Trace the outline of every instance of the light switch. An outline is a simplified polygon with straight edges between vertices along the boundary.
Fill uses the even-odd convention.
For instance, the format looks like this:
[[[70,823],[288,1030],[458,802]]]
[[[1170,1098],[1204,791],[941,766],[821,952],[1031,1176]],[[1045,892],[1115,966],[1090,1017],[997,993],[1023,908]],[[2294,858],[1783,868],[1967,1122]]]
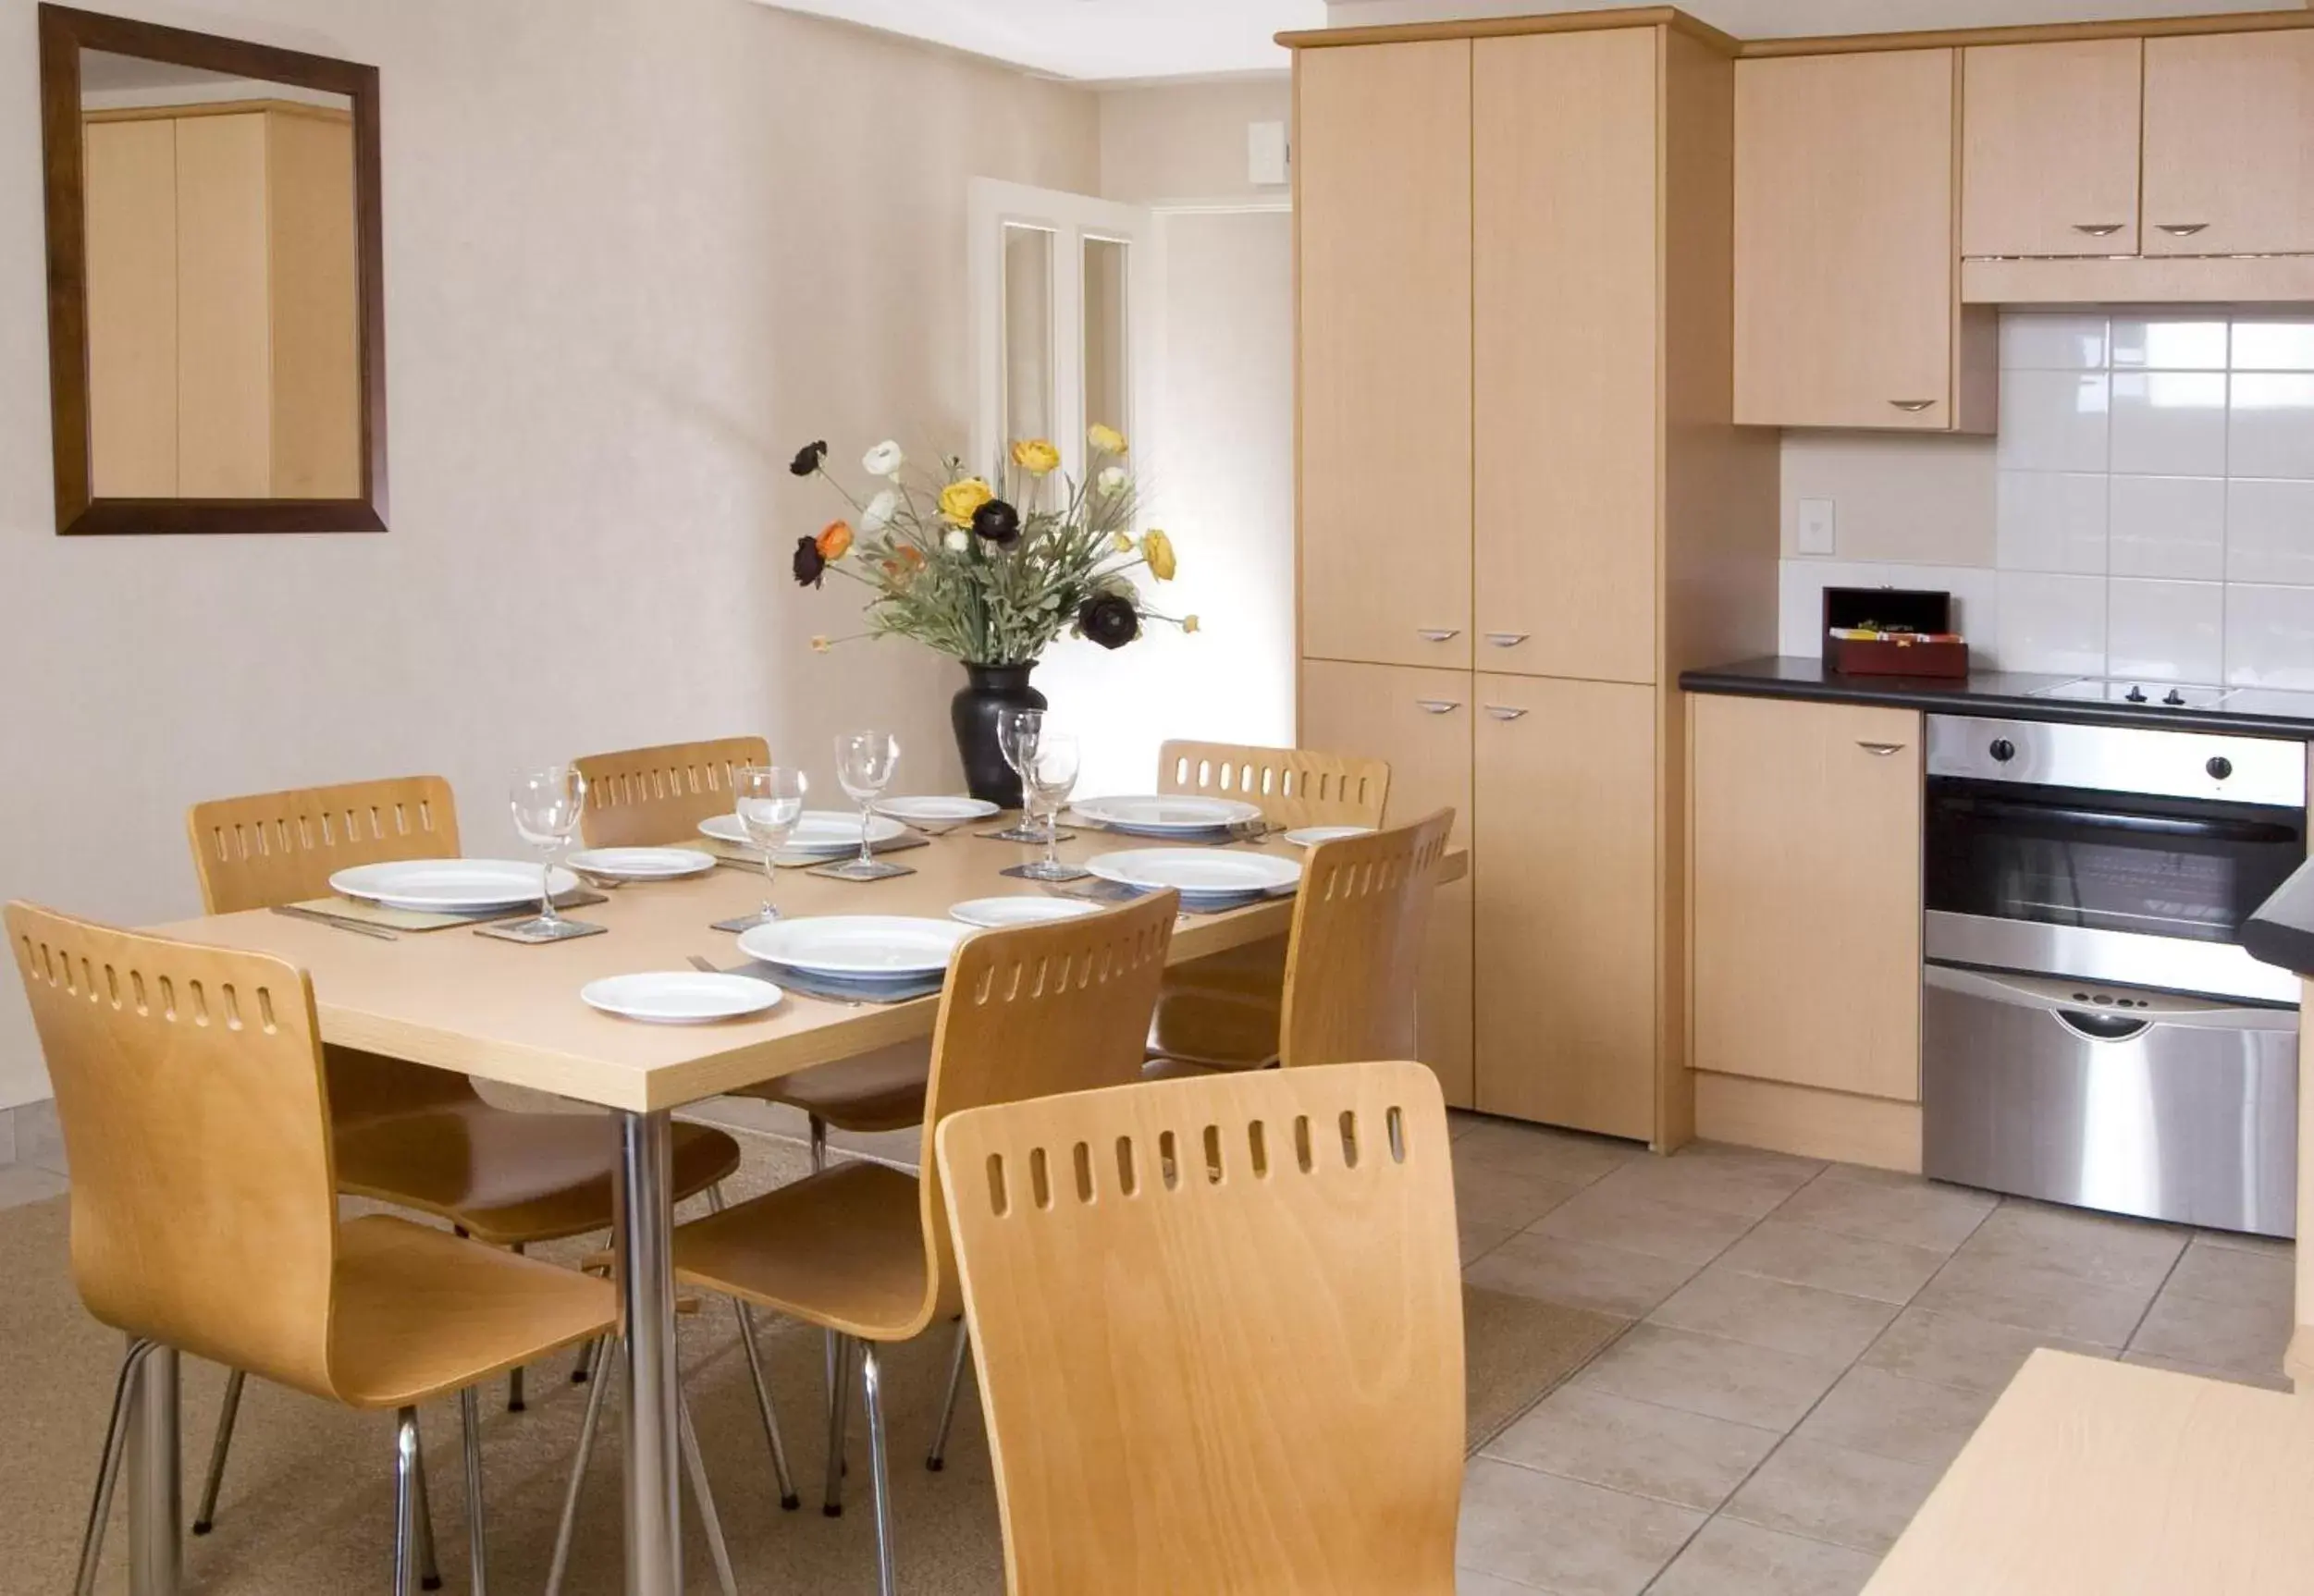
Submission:
[[[1255,187],[1281,186],[1289,182],[1289,156],[1287,125],[1283,121],[1249,122],[1248,129],[1249,182]]]
[[[1829,556],[1837,553],[1836,501],[1829,498],[1800,498],[1797,508],[1797,547],[1800,554]]]

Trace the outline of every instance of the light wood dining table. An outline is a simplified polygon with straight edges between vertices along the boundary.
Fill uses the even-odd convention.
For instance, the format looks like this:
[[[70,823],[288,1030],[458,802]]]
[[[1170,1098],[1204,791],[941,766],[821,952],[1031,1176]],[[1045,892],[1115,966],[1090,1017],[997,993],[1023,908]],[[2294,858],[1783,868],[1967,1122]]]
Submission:
[[[671,1111],[738,1087],[932,1034],[939,998],[858,1007],[792,994],[762,1019],[698,1026],[642,1025],[595,1012],[578,998],[585,983],[617,974],[684,970],[695,954],[726,969],[745,962],[734,935],[710,927],[758,908],[767,892],[761,867],[723,866],[693,879],[625,885],[571,915],[608,927],[608,934],[542,945],[520,945],[458,927],[383,939],[261,910],[154,927],[159,935],[281,956],[310,973],[324,1041],[542,1091],[611,1111],[621,1138],[615,1244],[627,1359],[624,1429],[626,1589],[630,1596],[679,1596],[682,1587],[670,1137]],[[994,819],[886,856],[915,874],[861,884],[782,867],[773,896],[786,918],[852,914],[943,916],[960,901],[1042,889],[999,872],[1037,856],[1037,848],[984,838]],[[174,1357],[154,1357],[131,1424],[131,1596],[177,1596],[178,1469]],[[1293,902],[1279,898],[1221,915],[1184,915],[1171,944],[1177,964],[1287,932]],[[1160,842],[1081,829],[1060,847],[1065,859]],[[1300,850],[1274,837],[1230,847],[1299,858]],[[1468,855],[1458,850],[1441,863],[1442,880],[1465,874]]]

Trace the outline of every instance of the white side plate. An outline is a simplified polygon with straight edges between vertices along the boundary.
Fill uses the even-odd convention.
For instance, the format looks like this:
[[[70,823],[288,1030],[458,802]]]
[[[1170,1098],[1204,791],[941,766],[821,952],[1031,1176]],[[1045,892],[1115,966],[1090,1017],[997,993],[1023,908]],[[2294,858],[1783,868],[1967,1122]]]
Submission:
[[[540,865],[486,858],[388,862],[339,870],[328,879],[331,890],[341,896],[419,913],[478,913],[537,902],[541,895],[542,875]],[[577,890],[580,881],[568,870],[557,866],[551,873],[551,890],[557,897]]]
[[[597,1010],[624,1018],[650,1023],[680,1025],[708,1024],[759,1013],[778,1005],[783,995],[778,986],[747,976],[700,972],[668,972],[626,975],[592,981],[580,990],[582,1000]]]
[[[1342,839],[1374,834],[1375,827],[1344,825],[1300,828],[1283,832],[1283,840],[1289,843],[1306,848]]]
[[[569,856],[568,864],[575,869],[595,877],[633,881],[671,879],[701,875],[716,868],[715,856],[694,850],[672,848],[609,848],[583,850]]]
[[[1128,795],[1093,798],[1074,803],[1073,809],[1089,822],[1155,833],[1209,831],[1261,820],[1262,811],[1250,803],[1193,795]]]
[[[995,804],[963,796],[925,795],[898,797],[879,801],[874,807],[879,814],[914,824],[958,824],[994,816],[1002,812]]]
[[[951,906],[950,916],[970,927],[997,928],[1072,919],[1101,912],[1102,905],[1092,902],[1045,896],[1021,894],[991,897],[968,901]]]
[[[848,979],[904,979],[944,972],[955,948],[968,931],[954,921],[902,916],[827,916],[780,921],[746,931],[739,938],[739,950],[755,959],[812,974]]]
[[[1106,853],[1089,859],[1085,866],[1097,878],[1144,890],[1173,888],[1200,898],[1276,892],[1298,886],[1303,870],[1297,860],[1253,853],[1194,848],[1158,848]]]
[[[837,853],[858,849],[861,833],[861,817],[857,813],[836,811],[805,811],[782,851],[801,853]],[[754,845],[735,814],[713,816],[699,823],[699,832],[710,838],[748,846]],[[907,829],[898,821],[880,815],[869,817],[868,836],[871,846],[904,837]]]

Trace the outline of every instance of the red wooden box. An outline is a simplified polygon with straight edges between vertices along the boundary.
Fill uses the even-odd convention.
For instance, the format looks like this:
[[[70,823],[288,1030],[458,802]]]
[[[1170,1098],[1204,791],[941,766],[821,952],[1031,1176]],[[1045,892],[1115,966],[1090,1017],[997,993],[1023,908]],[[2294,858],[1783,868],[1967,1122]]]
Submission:
[[[1970,669],[1965,641],[1918,642],[1892,639],[1851,640],[1832,636],[1834,631],[1865,629],[1935,635],[1951,633],[1951,596],[1946,591],[1828,587],[1823,590],[1824,657],[1828,668],[1839,674],[1946,678],[1965,678]]]

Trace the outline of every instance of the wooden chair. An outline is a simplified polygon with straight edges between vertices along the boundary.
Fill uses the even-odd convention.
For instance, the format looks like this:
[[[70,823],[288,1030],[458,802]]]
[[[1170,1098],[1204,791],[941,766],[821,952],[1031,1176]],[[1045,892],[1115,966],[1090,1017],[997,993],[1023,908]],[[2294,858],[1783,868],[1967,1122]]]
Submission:
[[[676,1230],[673,1255],[678,1279],[821,1326],[838,1336],[824,1510],[839,1515],[850,1368],[856,1356],[868,1410],[881,1590],[895,1590],[880,1346],[911,1338],[960,1313],[944,1199],[939,1183],[861,1160],[846,1162]],[[951,964],[935,1031],[922,1170],[931,1171],[932,1131],[945,1115],[966,1108],[1134,1081],[1140,1075],[1143,1039],[1178,909],[1178,896],[1169,891],[1077,920],[977,933],[961,944]],[[960,1323],[953,1369],[960,1375],[966,1344]]]
[[[743,767],[770,764],[769,747],[764,738],[742,736],[705,742],[668,744],[585,756],[573,762],[587,783],[587,800],[580,829],[586,846],[597,848],[677,844],[695,838],[699,821],[735,812],[735,773]]]
[[[497,1108],[481,1098],[466,1076],[375,1054],[325,1046],[338,1190],[436,1215],[475,1239],[512,1249],[607,1228],[611,1222],[617,1146],[612,1123],[604,1116],[524,1112]],[[400,859],[456,857],[460,845],[454,798],[446,780],[428,775],[211,801],[192,806],[187,823],[204,908],[208,914],[236,913],[325,897],[331,874],[351,866]],[[674,1127],[674,1188],[679,1200],[709,1190],[738,1168],[741,1148],[729,1134],[681,1123]],[[230,1375],[193,1531],[209,1533],[244,1381],[239,1370]],[[511,1373],[511,1409],[523,1408],[522,1369]]]
[[[1463,1340],[1447,1122],[1435,1077],[1417,1062],[1382,1062],[1165,1082],[983,1108],[945,1117],[935,1137],[991,1446],[1011,1596],[1323,1591],[1334,1596],[1450,1596],[1464,1447]]]
[[[1162,996],[1152,1031],[1158,1075],[1195,1069],[1249,1069],[1277,1063],[1298,1067],[1415,1054],[1418,988],[1437,868],[1446,846],[1454,812],[1442,810],[1414,824],[1321,844],[1309,852],[1289,931],[1283,988],[1274,1008],[1253,994],[1206,989],[1169,990]]]
[[[71,1259],[76,1286],[92,1315],[129,1336],[76,1586],[84,1596],[94,1583],[105,1518],[125,1448],[124,1417],[147,1359],[158,1349],[190,1352],[330,1401],[397,1414],[395,1592],[410,1596],[431,1551],[417,1544],[424,1491],[418,1446],[418,1405],[457,1392],[463,1419],[474,1590],[486,1588],[477,1382],[605,1332],[615,1322],[615,1295],[608,1283],[387,1215],[338,1222],[328,1089],[308,979],[281,960],[121,932],[15,902],[5,915],[54,1086],[71,1175]]]

